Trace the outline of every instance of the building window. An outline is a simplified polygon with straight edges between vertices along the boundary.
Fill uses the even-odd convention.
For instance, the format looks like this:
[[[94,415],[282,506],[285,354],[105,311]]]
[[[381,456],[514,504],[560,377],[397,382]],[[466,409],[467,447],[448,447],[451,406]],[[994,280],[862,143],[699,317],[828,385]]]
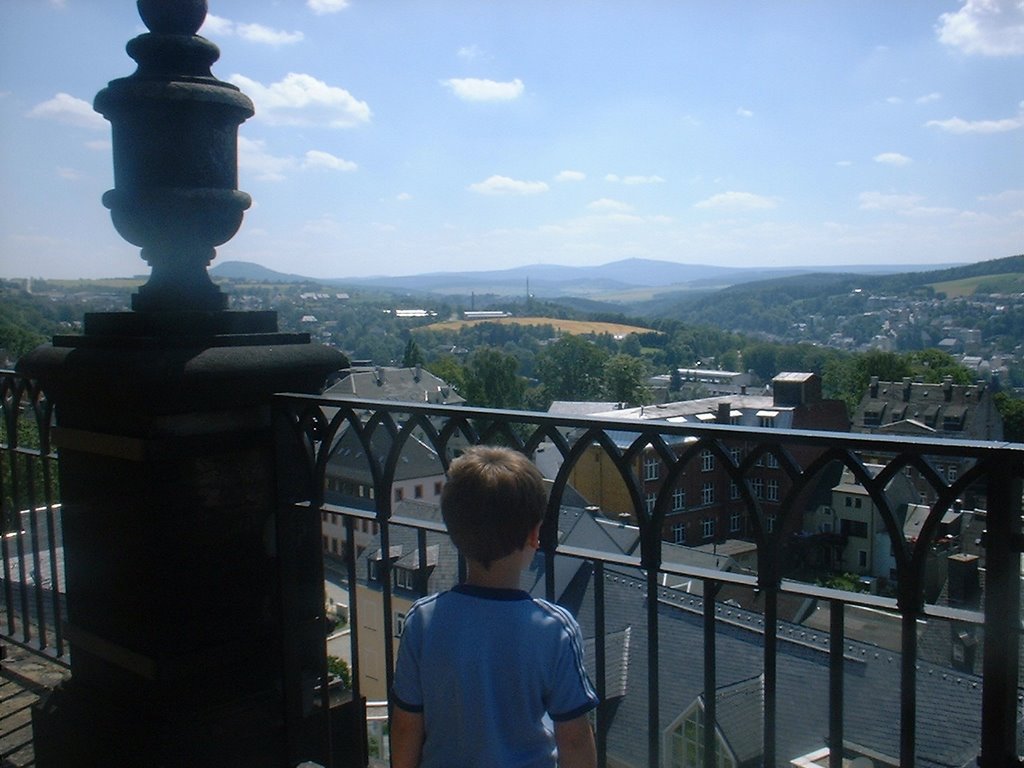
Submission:
[[[857,510],[858,509],[862,508],[862,498],[858,497],[854,499],[854,506]]]
[[[852,498],[848,496],[844,498],[846,508],[852,507]]]
[[[414,486],[414,498],[419,499],[423,498],[423,484],[418,484]]]
[[[714,482],[705,482],[702,487],[701,496],[702,504],[707,505],[713,504],[715,499],[714,488]]]
[[[730,533],[736,533],[741,531],[742,521],[742,513],[735,509],[730,515]]]
[[[669,733],[666,765],[670,768],[704,768],[704,720],[703,711],[699,706],[695,706],[682,721]],[[714,768],[735,768],[736,764],[723,745],[720,737],[716,735]]]
[[[768,468],[779,468],[780,464],[778,458],[772,453],[767,453],[765,456],[765,463]]]
[[[958,476],[958,469],[957,465],[952,464],[947,466],[946,471],[946,478],[947,482],[951,483],[955,482]]]
[[[739,485],[735,481],[730,481],[730,500],[737,500],[741,498],[741,494]]]
[[[779,499],[779,481],[776,479],[768,479],[766,486],[766,496],[767,500],[777,502]]]
[[[436,497],[441,495],[442,491],[442,487],[443,485],[441,481],[436,481],[434,484],[434,496]]]
[[[864,550],[858,550],[858,567],[867,567],[867,552]]]
[[[715,466],[715,458],[713,453],[710,450],[706,449],[700,453],[701,461],[701,470],[705,472],[712,471]]]
[[[370,559],[368,562],[368,581],[379,581],[379,570],[380,560]]]
[[[678,544],[685,544],[686,538],[686,526],[682,523],[677,523],[672,526],[673,543]]]
[[[400,588],[412,590],[414,587],[414,575],[411,569],[395,567],[393,571],[393,583],[396,588]]]
[[[404,500],[404,489],[400,487],[395,489],[394,494],[394,499],[396,502]]]
[[[656,456],[649,457],[645,457],[643,463],[643,477],[644,481],[653,481],[659,479],[659,468],[660,462]]]
[[[707,517],[702,520],[702,533],[704,538],[707,539],[713,538],[715,534],[715,519],[712,517]]]
[[[401,637],[404,631],[404,627],[406,618],[406,614],[398,612],[396,612],[394,618],[394,631],[395,637]]]
[[[676,487],[673,491],[672,496],[672,511],[677,512],[685,510],[685,489]]]
[[[731,447],[730,450],[730,457],[734,465],[738,466],[742,460],[742,449],[738,447]]]
[[[654,512],[657,496],[658,495],[654,493],[650,493],[645,496],[644,504],[645,510],[648,514],[652,514]]]
[[[776,514],[770,514],[766,516],[766,532],[770,534],[774,532],[775,528],[776,520]]]
[[[764,479],[757,477],[752,479],[751,483],[753,492],[755,498],[760,499],[764,497]]]
[[[863,521],[852,520],[846,519],[842,519],[840,525],[840,530],[842,534],[850,537],[863,538],[867,538],[868,534],[867,522]]]
[[[759,426],[762,428],[774,428],[775,424],[775,416],[761,415],[763,416],[759,416]]]

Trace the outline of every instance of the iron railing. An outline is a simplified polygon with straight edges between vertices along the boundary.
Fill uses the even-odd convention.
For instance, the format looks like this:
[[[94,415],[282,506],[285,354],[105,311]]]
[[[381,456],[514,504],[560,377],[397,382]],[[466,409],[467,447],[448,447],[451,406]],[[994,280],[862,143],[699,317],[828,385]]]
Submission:
[[[45,655],[64,666],[68,666],[67,648],[62,632],[62,618],[64,614],[64,580],[56,454],[52,445],[53,407],[38,383],[10,371],[0,371],[0,503],[2,507],[2,536],[0,542],[2,601],[0,623],[3,642],[15,644]]]
[[[505,443],[534,456],[542,446],[559,457],[544,536],[544,592],[556,598],[556,564],[567,559],[590,568],[587,602],[578,607],[585,633],[593,642],[595,684],[604,699],[595,720],[601,765],[621,765],[623,679],[620,618],[621,590],[630,590],[643,621],[631,629],[629,698],[642,700],[643,720],[629,723],[646,741],[634,764],[666,766],[672,748],[665,734],[676,714],[690,702],[674,700],[674,682],[680,675],[677,642],[686,621],[698,622],[697,646],[686,649],[690,664],[699,671],[703,723],[721,722],[715,708],[730,706],[722,689],[737,679],[731,665],[736,637],[757,637],[759,762],[764,765],[789,765],[794,719],[818,722],[820,713],[794,712],[793,688],[812,685],[792,678],[793,658],[822,658],[824,726],[808,735],[808,744],[843,745],[849,752],[904,766],[942,764],[929,743],[937,718],[942,729],[961,731],[982,768],[1020,764],[1020,581],[1022,461],[1024,446],[1006,443],[895,438],[833,433],[566,417],[536,413],[281,394],[274,401],[281,454],[279,531],[291,541],[312,542],[315,557],[295,558],[311,548],[282,546],[283,599],[295,643],[286,645],[285,673],[296,737],[294,755],[299,756],[309,732],[294,723],[308,711],[306,689],[319,686],[328,712],[322,608],[299,599],[293,585],[323,583],[323,561],[319,554],[321,515],[340,514],[346,529],[344,563],[349,586],[354,698],[360,699],[359,643],[364,641],[357,590],[356,526],[368,521],[379,525],[379,547],[386,553],[400,528],[413,530],[419,574],[426,574],[428,538],[445,534],[440,522],[395,515],[392,488],[408,444],[416,438],[434,448],[443,467],[466,443]],[[1,639],[68,663],[63,634],[63,569],[55,455],[50,442],[53,408],[34,381],[0,371],[0,497],[3,503]],[[789,539],[822,476],[836,466],[845,467],[863,487],[882,518],[897,572],[892,595],[840,591],[789,578]],[[755,573],[676,563],[662,542],[665,518],[672,513],[673,489],[686,472],[698,471],[708,452],[738,489],[758,555]],[[556,522],[572,469],[597,446],[631,498],[640,543],[636,551],[616,553],[559,543]],[[976,609],[926,599],[929,566],[941,544],[942,520],[969,491],[986,498],[987,520],[983,537],[984,600]],[[374,496],[371,504],[327,492],[328,461],[337,455],[343,436],[361,445]],[[887,487],[909,467],[932,489],[930,511],[915,540],[906,539]],[[925,625],[939,625],[980,644],[981,657],[974,670],[938,665],[919,646]],[[893,673],[875,687],[880,718],[892,698],[896,709],[887,734],[850,702],[872,656],[888,660]],[[391,559],[382,558],[379,582],[386,685],[390,688],[395,640]],[[768,504],[749,482],[767,456],[785,478],[774,528],[769,526]],[[863,610],[898,619],[896,644],[870,643],[852,627],[851,613]],[[780,618],[780,605],[793,599],[830,606],[825,626],[814,631]],[[654,454],[660,463],[660,485],[653,507],[646,506],[642,457]],[[703,765],[714,765],[717,731],[705,727],[700,738]],[[966,695],[936,703],[932,682],[946,678]],[[746,592],[759,609],[753,612],[724,597],[729,590]],[[968,468],[948,480],[935,465],[954,460]],[[296,653],[310,637],[319,645],[314,658]],[[824,766],[840,767],[844,750],[832,748]],[[422,577],[413,586],[417,595],[434,586]],[[701,589],[678,589],[688,581]]]
[[[342,515],[347,535],[344,554],[349,584],[354,694],[360,696],[359,644],[364,641],[357,585],[366,575],[357,571],[356,526],[371,520],[379,525],[379,575],[387,690],[391,684],[395,636],[393,606],[398,588],[390,577],[392,541],[401,527],[416,530],[416,562],[426,567],[427,538],[444,532],[439,522],[396,515],[392,488],[410,440],[431,445],[444,467],[465,444],[503,443],[534,456],[541,446],[559,456],[543,538],[546,597],[555,599],[555,563],[570,557],[592,568],[587,602],[579,608],[585,635],[593,639],[595,684],[602,694],[621,681],[609,679],[621,649],[610,641],[621,600],[613,605],[607,589],[631,589],[644,618],[633,630],[629,675],[642,668],[645,678],[626,695],[643,698],[644,719],[629,730],[646,733],[646,754],[631,753],[640,766],[673,765],[668,727],[689,702],[672,701],[675,678],[681,675],[677,633],[691,617],[702,627],[686,658],[701,671],[700,699],[705,723],[720,723],[715,707],[735,707],[722,688],[735,681],[735,642],[758,638],[758,727],[747,730],[758,734],[759,765],[782,766],[827,744],[833,747],[813,764],[841,768],[844,753],[874,758],[876,765],[961,765],[975,757],[982,768],[1017,764],[1021,713],[1019,701],[1021,499],[1024,444],[880,437],[854,434],[556,416],[538,413],[283,394],[275,400],[280,442],[293,461],[282,486],[282,515],[319,527],[322,514]],[[788,578],[791,537],[823,476],[838,466],[852,474],[880,514],[897,572],[889,595],[842,591]],[[663,527],[673,503],[673,489],[686,472],[700,471],[708,451],[738,490],[757,551],[756,572],[726,571],[664,558]],[[629,492],[639,537],[638,551],[614,553],[559,544],[556,523],[571,471],[595,445]],[[984,540],[984,600],[976,607],[926,600],[929,567],[947,542],[938,535],[945,517],[969,491],[988,499]],[[925,660],[918,646],[931,624],[983,646],[980,674]],[[372,505],[326,491],[329,462],[354,438],[364,453],[361,470],[372,485]],[[903,534],[901,509],[886,490],[904,474],[914,473],[930,488],[931,510],[914,540]],[[622,765],[623,704],[604,700],[595,721],[601,765]],[[768,456],[785,478],[774,524],[769,524],[765,501],[749,481]],[[896,645],[869,641],[850,625],[852,611],[897,621]],[[814,631],[780,618],[780,605],[794,600],[830,608],[825,626]],[[662,480],[652,509],[644,501],[643,456],[657,456]],[[824,699],[810,704],[797,698],[817,682],[788,677],[819,659]],[[699,738],[700,764],[713,767],[720,729],[704,728]],[[936,720],[944,730],[963,732],[954,755],[936,754]],[[727,589],[745,591],[760,608],[755,613],[715,596]],[[890,667],[886,679],[871,682],[871,657]],[[944,699],[940,681],[963,688],[964,696]],[[961,469],[949,480],[935,466],[955,460]],[[326,664],[302,672],[326,682]],[[804,742],[789,736],[806,722]],[[806,752],[790,754],[792,743],[806,743]],[[686,591],[671,586],[688,582],[703,588]],[[428,584],[421,578],[413,591],[423,595]]]

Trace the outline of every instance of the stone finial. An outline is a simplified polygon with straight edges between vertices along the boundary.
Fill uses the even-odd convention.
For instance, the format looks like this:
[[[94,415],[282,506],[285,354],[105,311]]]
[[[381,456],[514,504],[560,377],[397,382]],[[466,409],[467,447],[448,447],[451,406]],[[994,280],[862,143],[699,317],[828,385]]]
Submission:
[[[138,0],[137,5],[139,14],[146,26],[152,33],[164,35],[195,35],[204,22],[208,8],[206,0]]]
[[[205,269],[215,256],[215,247],[233,238],[252,199],[237,189],[237,127],[254,113],[252,103],[238,88],[215,78],[209,70],[220,54],[215,44],[195,34],[206,18],[206,0],[138,0],[138,11],[151,32],[130,40],[126,50],[139,66],[133,75],[110,82],[96,97],[93,107],[112,123],[115,188],[104,193],[103,200],[120,235],[142,249],[141,255],[153,269],[149,280],[133,297],[133,310],[144,312],[189,311],[220,311],[227,307],[227,298],[212,281]]]

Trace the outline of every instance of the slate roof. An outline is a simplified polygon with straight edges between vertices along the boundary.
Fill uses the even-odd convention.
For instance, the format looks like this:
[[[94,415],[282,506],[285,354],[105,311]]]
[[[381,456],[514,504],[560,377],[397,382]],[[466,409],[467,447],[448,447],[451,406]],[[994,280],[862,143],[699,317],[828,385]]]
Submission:
[[[999,440],[1003,438],[1002,422],[994,405],[993,392],[983,384],[961,385],[947,381],[943,383],[922,383],[906,379],[902,382],[880,381],[876,378],[872,380],[854,414],[852,432],[943,436],[962,439]]]
[[[338,438],[338,443],[327,464],[327,476],[340,477],[372,487],[373,480],[367,455],[353,430],[348,429]],[[404,444],[395,472],[395,480],[399,481],[441,476],[445,473],[440,459],[433,449],[412,435]],[[391,449],[393,439],[385,429],[376,429],[371,438],[371,456],[376,457],[382,466]]]
[[[776,733],[778,766],[789,766],[789,760],[825,746],[828,730],[828,662],[826,633],[780,621]],[[958,767],[972,763],[977,754],[980,729],[981,680],[925,661],[918,661],[918,763],[919,768]],[[605,578],[606,627],[609,632],[631,628],[628,693],[613,707],[608,752],[626,765],[646,765],[648,685],[646,599],[644,581],[635,573],[607,568]],[[845,719],[847,738],[886,756],[899,754],[900,654],[864,643],[846,642]],[[661,730],[665,729],[703,693],[702,598],[663,590],[659,596],[659,679]],[[763,672],[763,616],[719,603],[716,640],[718,689],[754,679]],[[591,601],[584,599],[579,618],[586,634],[594,619]],[[738,706],[725,712],[730,719],[750,709]],[[729,721],[728,730],[734,734],[741,724]],[[757,717],[745,727],[758,729]]]
[[[402,368],[376,366],[378,367],[352,368],[346,376],[328,388],[323,395],[343,395],[392,401],[456,405],[466,402],[448,383],[421,367]]]

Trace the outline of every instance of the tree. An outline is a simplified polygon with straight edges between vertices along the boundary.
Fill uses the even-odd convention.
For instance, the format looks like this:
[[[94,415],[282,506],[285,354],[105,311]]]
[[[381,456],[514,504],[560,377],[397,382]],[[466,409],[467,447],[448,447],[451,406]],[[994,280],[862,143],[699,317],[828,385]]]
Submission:
[[[338,678],[341,682],[341,686],[344,690],[348,690],[351,686],[351,675],[348,663],[339,657],[331,655],[327,655],[327,667],[328,673],[331,677]]]
[[[547,346],[537,358],[537,375],[543,384],[548,395],[553,400],[582,401],[595,399],[601,395],[603,387],[602,376],[604,363],[608,356],[595,345],[578,336],[568,335]]]
[[[403,356],[402,366],[406,368],[411,368],[417,365],[422,365],[424,362],[424,358],[415,340],[410,337],[406,344]]]
[[[484,407],[516,409],[522,407],[526,383],[518,374],[518,363],[515,357],[492,348],[483,348],[472,354],[467,364],[464,396],[471,405]]]
[[[995,395],[995,403],[1003,422],[1003,430],[1005,439],[1014,442],[1024,442],[1024,399],[1013,397],[1005,392],[1000,392]]]
[[[951,376],[955,384],[971,384],[974,380],[974,375],[947,352],[936,349],[927,349],[908,354],[908,359],[912,368],[912,375],[920,376],[925,383],[941,383],[946,376]]]
[[[466,378],[466,369],[452,355],[445,355],[427,366],[428,371],[453,387],[457,392],[461,393],[465,390]]]
[[[647,375],[646,365],[642,359],[626,354],[618,354],[605,361],[603,368],[605,389],[607,396],[616,401],[632,406],[642,405],[646,402],[648,394],[645,382]]]

